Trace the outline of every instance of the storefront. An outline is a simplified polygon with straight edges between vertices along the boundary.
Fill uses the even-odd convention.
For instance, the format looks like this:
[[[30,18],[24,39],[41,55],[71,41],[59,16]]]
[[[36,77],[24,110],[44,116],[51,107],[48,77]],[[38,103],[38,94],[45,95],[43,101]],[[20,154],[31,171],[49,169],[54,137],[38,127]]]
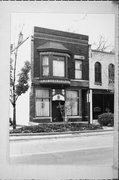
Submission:
[[[100,114],[108,112],[114,113],[114,94],[110,92],[107,92],[102,90],[98,91],[94,90],[93,93],[92,97],[93,96],[92,100],[93,98],[93,111],[92,109],[93,115],[93,119],[97,119]]]
[[[34,122],[56,122],[75,121],[86,120],[87,116],[87,103],[86,96],[83,100],[83,102],[82,103],[82,98],[84,98],[84,94],[86,95],[83,91],[82,89],[54,89],[48,88],[50,89],[45,88],[41,89],[43,88],[36,87],[34,92],[35,97],[34,102],[34,107],[35,112],[34,117],[32,120]],[[82,110],[82,106],[83,108],[85,105],[85,109]]]

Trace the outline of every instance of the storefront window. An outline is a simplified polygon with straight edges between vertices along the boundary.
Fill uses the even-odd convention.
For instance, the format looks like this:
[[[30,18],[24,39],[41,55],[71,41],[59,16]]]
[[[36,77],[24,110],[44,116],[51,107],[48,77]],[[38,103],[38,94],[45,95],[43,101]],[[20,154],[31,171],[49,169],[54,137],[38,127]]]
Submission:
[[[65,111],[66,115],[70,116],[74,116],[78,115],[78,91],[73,91],[69,90],[67,91],[66,92],[66,104],[65,102],[66,109],[65,107],[66,111],[66,113]]]
[[[39,117],[40,116],[41,117],[45,116],[49,116],[49,90],[44,90],[46,89],[40,90],[41,89],[36,89],[35,93],[36,92],[35,96],[36,100],[35,108],[36,106],[36,116]]]

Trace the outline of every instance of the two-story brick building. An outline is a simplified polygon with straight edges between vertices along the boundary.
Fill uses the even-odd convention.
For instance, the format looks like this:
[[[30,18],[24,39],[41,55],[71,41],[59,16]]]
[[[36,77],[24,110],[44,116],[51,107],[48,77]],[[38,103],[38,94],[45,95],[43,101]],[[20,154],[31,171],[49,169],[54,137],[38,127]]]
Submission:
[[[89,51],[88,36],[72,33],[55,30],[47,29],[46,28],[34,27],[34,32],[32,42],[31,53],[32,51],[31,58],[32,71],[31,74],[31,82],[30,105],[30,122],[36,122],[40,123],[45,122],[54,122],[71,121],[75,121],[88,120],[88,110],[87,106],[88,102],[89,77]]]
[[[114,78],[115,60],[115,54],[110,52],[104,52],[95,50],[91,50],[91,48],[89,48],[89,75],[90,83],[89,81],[90,95],[90,121],[91,123],[98,118],[98,115],[106,112],[110,112],[114,113]]]

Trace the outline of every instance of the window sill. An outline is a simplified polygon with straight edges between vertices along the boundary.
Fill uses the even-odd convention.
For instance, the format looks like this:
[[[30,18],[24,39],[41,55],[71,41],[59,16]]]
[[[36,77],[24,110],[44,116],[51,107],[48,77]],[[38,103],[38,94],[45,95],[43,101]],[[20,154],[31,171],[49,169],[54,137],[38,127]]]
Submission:
[[[95,85],[103,86],[102,85],[102,83],[96,82],[95,81]]]

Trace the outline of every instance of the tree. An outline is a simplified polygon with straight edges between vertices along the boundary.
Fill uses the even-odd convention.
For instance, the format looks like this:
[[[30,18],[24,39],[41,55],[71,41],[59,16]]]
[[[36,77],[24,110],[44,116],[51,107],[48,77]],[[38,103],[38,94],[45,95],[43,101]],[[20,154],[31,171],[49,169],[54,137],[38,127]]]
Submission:
[[[74,105],[75,107],[75,102],[76,102],[78,98],[70,98],[70,101],[68,101],[63,105],[60,104],[60,101],[58,107],[56,107],[60,109],[60,111],[61,115],[64,122],[66,122],[64,121],[68,122],[68,115],[67,117],[68,113],[72,112]]]
[[[30,37],[26,38],[23,42],[23,35],[21,31],[19,34],[17,46],[14,49],[12,44],[11,46],[11,50],[10,67],[10,101],[13,107],[13,129],[16,129],[16,102],[19,96],[20,96],[28,90],[29,86],[28,82],[29,78],[29,74],[31,67],[29,61],[25,61],[24,66],[21,70],[21,71],[18,75],[18,79],[16,83],[16,68],[17,60],[18,48]],[[13,57],[12,59],[12,55],[14,55]]]
[[[101,36],[100,34],[99,39],[97,43],[95,41],[93,44],[95,50],[102,51],[102,52],[107,51],[114,52],[114,48],[109,42],[102,34]]]

